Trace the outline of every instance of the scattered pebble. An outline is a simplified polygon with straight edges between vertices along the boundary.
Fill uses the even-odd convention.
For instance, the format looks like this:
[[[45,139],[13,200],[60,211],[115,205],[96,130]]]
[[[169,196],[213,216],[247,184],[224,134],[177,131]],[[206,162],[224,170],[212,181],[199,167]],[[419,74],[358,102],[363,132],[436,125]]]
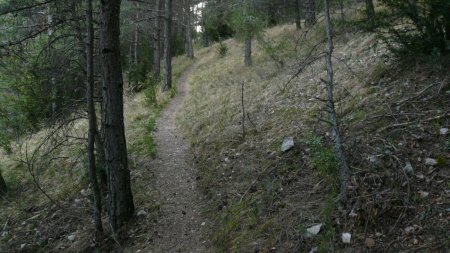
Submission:
[[[342,234],[341,238],[343,243],[348,244],[350,244],[351,240],[351,234],[349,233],[342,233]]]
[[[281,147],[281,151],[284,152],[285,152],[293,148],[294,146],[294,141],[293,137],[288,137],[284,139]]]
[[[143,216],[147,215],[147,212],[144,210],[140,210],[137,214],[137,216]]]
[[[441,128],[440,131],[440,135],[447,135],[449,133],[449,129],[447,128]]]
[[[202,222],[201,225],[201,226],[205,226],[206,224],[206,222]]]
[[[408,161],[407,160],[405,167],[403,169],[405,173],[410,175],[411,174],[413,173],[413,168],[410,162]]]
[[[313,236],[317,235],[320,231],[323,224],[318,224],[316,225],[315,225],[311,227],[306,229],[305,236],[307,238],[313,237]]]
[[[69,241],[74,241],[76,237],[73,233],[72,235],[70,235],[67,237]]]
[[[425,164],[431,166],[433,166],[437,164],[438,163],[436,159],[430,158],[426,158],[425,160]]]
[[[418,192],[421,198],[425,198],[429,196],[429,192],[424,191],[420,191]]]

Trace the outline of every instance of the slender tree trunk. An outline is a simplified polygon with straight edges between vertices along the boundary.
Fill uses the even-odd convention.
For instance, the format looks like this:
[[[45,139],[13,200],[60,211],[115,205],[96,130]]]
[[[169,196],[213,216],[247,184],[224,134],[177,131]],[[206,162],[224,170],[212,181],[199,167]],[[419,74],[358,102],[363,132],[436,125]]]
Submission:
[[[1,173],[1,170],[0,172],[0,197],[4,196],[7,192],[7,187],[4,179]]]
[[[250,37],[246,37],[245,40],[245,55],[244,62],[246,66],[251,66],[252,64],[252,38]]]
[[[86,51],[87,91],[86,95],[87,103],[89,127],[88,134],[88,169],[91,186],[93,191],[94,213],[95,226],[97,235],[101,235],[103,231],[101,215],[102,214],[101,193],[97,180],[95,152],[95,139],[97,128],[97,123],[94,100],[94,32],[93,19],[92,0],[86,0],[86,16],[87,36]]]
[[[305,25],[306,27],[310,27],[315,24],[316,20],[315,1],[316,0],[305,0],[304,4],[306,5],[304,6],[305,12]]]
[[[296,29],[299,30],[301,29],[301,16],[300,5],[301,7],[300,1],[302,0],[294,0],[295,2],[295,6],[296,20],[295,18]]]
[[[163,92],[172,88],[172,78],[171,53],[172,21],[172,0],[165,0],[165,16],[164,39],[164,66],[163,75],[162,90]]]
[[[373,20],[373,19],[375,15],[375,11],[374,7],[373,0],[365,0],[366,6],[366,10],[367,16],[369,20]]]
[[[138,63],[138,56],[139,34],[139,25],[140,11],[140,7],[139,3],[136,3],[137,10],[136,13],[135,33],[134,38],[134,65],[136,66]]]
[[[326,23],[327,42],[326,57],[327,81],[326,79],[327,97],[327,108],[329,115],[329,120],[331,124],[331,132],[333,143],[333,149],[335,157],[338,162],[339,167],[339,171],[341,182],[341,186],[340,191],[342,199],[345,203],[347,195],[347,189],[349,184],[350,178],[350,172],[345,155],[343,149],[340,131],[336,112],[335,108],[334,95],[334,75],[332,61],[333,47],[333,38],[332,27],[329,9],[329,0],[324,0],[324,7]]]
[[[344,0],[339,0],[339,4],[340,10],[341,20],[344,21],[345,21],[345,17],[344,4]]]
[[[133,196],[131,191],[130,174],[128,166],[127,149],[125,137],[123,106],[123,81],[120,48],[120,12],[121,0],[101,0],[101,7],[102,20],[101,29],[101,45],[102,65],[104,82],[103,93],[103,114],[102,121],[104,132],[104,142],[106,167],[108,178],[109,200],[109,213],[111,226],[114,232],[133,216],[134,210]]]
[[[191,2],[191,0],[186,0],[186,16],[187,22],[186,31],[187,53],[187,57],[191,59],[195,58],[194,57],[193,43],[192,30],[193,29],[192,22]]]
[[[153,62],[153,78],[154,82],[158,82],[160,78],[161,68],[161,18],[161,14],[162,0],[156,0],[155,13],[154,30],[153,45],[154,49]]]

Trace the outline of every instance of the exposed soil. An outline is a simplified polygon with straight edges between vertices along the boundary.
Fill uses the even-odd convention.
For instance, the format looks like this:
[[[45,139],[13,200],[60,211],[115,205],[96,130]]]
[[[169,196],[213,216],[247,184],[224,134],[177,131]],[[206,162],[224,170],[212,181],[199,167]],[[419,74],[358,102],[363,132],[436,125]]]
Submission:
[[[198,63],[194,63],[180,78],[177,85],[177,95],[164,110],[157,122],[157,129],[154,135],[157,145],[157,157],[153,163],[151,169],[155,171],[156,183],[156,187],[160,192],[161,214],[155,229],[155,237],[153,241],[153,252],[205,252],[206,242],[204,238],[205,222],[201,217],[200,213],[201,207],[201,196],[196,187],[195,173],[193,163],[190,158],[187,151],[188,147],[179,130],[176,125],[175,117],[177,113],[184,103],[186,95],[186,83],[192,72],[196,67]]]

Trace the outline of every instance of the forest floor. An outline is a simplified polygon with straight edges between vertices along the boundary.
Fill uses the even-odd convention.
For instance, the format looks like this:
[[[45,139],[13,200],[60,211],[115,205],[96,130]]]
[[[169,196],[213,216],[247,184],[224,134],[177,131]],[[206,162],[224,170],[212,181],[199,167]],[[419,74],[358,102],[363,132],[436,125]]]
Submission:
[[[205,252],[204,232],[206,223],[202,220],[200,214],[201,206],[201,196],[196,189],[196,182],[193,164],[187,153],[188,147],[179,130],[176,125],[175,119],[178,112],[185,102],[186,93],[186,84],[191,74],[198,64],[194,63],[180,78],[177,85],[177,95],[164,110],[161,114],[156,123],[156,129],[154,136],[158,152],[156,158],[151,165],[150,169],[154,171],[155,175],[156,186],[160,193],[161,214],[155,229],[155,237],[153,241],[153,252]]]

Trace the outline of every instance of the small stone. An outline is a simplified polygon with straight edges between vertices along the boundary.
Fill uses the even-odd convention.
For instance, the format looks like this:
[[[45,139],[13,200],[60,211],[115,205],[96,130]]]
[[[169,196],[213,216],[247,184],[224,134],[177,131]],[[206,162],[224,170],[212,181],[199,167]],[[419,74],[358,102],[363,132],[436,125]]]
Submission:
[[[308,238],[312,237],[316,235],[320,232],[322,225],[323,224],[319,224],[315,225],[311,227],[306,229],[305,236],[307,238]]]
[[[311,249],[309,252],[310,253],[314,253],[318,252],[318,247],[316,246],[312,248]]]
[[[73,233],[72,235],[70,235],[67,237],[69,241],[74,241],[76,237]]]
[[[85,197],[89,195],[88,191],[86,189],[82,189],[80,192],[82,196],[86,196]]]
[[[231,161],[227,156],[224,160],[225,163],[230,163]]]
[[[147,215],[147,212],[144,210],[140,210],[137,214],[137,216],[143,216]]]
[[[413,173],[413,168],[410,162],[408,161],[407,160],[405,167],[403,167],[404,172],[409,175]]]
[[[375,240],[372,238],[366,238],[365,241],[366,246],[370,248],[374,247],[375,245]]]
[[[421,198],[425,198],[429,196],[429,192],[421,191],[418,192]]]
[[[351,240],[351,234],[349,233],[342,233],[342,234],[341,238],[343,243],[348,244],[350,244]]]
[[[294,141],[293,137],[289,137],[285,138],[282,144],[281,149],[282,152],[285,152],[293,148],[294,146]]]
[[[441,128],[440,131],[440,135],[447,135],[449,133],[449,129],[447,128]]]
[[[348,216],[353,218],[358,216],[358,215],[354,210],[353,208],[349,214],[350,215]]]
[[[201,225],[201,226],[205,226],[206,224],[206,222],[202,222]]]
[[[431,166],[433,166],[437,164],[438,163],[436,159],[430,158],[426,158],[425,160],[425,164]]]
[[[21,244],[20,248],[21,250],[25,248],[27,244],[25,243],[23,244]]]

